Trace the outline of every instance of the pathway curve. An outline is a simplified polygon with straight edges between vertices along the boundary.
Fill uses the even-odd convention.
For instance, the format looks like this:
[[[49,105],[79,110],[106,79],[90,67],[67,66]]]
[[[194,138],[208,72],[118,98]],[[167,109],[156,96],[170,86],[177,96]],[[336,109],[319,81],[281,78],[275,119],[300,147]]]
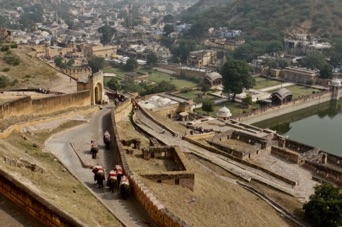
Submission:
[[[99,163],[103,165],[107,173],[117,162],[118,158],[112,147],[108,150],[105,150],[102,139],[103,132],[106,130],[110,130],[111,119],[110,114],[112,107],[106,105],[106,107],[94,114],[94,115],[91,121],[80,126],[64,131],[53,136],[46,142],[46,149],[55,155],[71,173],[91,191],[93,195],[97,197],[125,226],[140,226],[153,226],[153,225],[147,214],[139,203],[132,196],[125,200],[121,199],[118,192],[110,193],[108,188],[98,188],[93,180],[93,174],[90,168],[83,167],[83,163],[87,163],[93,165]],[[96,140],[101,147],[96,160],[91,160],[89,151],[91,139]]]

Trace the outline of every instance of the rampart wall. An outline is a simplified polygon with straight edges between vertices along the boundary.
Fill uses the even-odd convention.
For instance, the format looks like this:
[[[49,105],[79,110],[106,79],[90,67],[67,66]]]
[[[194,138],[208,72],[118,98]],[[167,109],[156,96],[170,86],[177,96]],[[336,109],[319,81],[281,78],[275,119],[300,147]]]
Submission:
[[[78,221],[52,204],[17,180],[13,177],[4,171],[0,169],[0,190],[2,194],[21,207],[28,213],[34,217],[46,226],[54,226],[58,227],[71,226],[85,226],[85,224]]]
[[[128,177],[131,187],[132,192],[136,198],[140,203],[146,211],[150,217],[158,226],[173,227],[183,227],[190,226],[187,224],[178,217],[169,212],[164,206],[142,182],[134,175],[130,169],[127,161],[125,152],[118,133],[115,123],[127,117],[132,109],[131,102],[130,100],[126,100],[114,109],[112,113],[112,122],[114,141],[115,150],[119,155],[121,164],[125,173]]]
[[[90,99],[89,90],[85,91],[84,91],[73,93],[47,97],[45,98],[32,100],[32,114],[36,115],[47,114],[60,111],[72,107],[78,107],[90,105]]]
[[[0,106],[0,119],[3,119],[7,117],[25,115],[40,115],[47,114],[60,111],[72,107],[80,107],[90,105],[89,91],[83,91],[75,93],[51,96],[39,99],[33,99],[29,96],[24,98],[5,103]]]
[[[3,119],[7,117],[23,115],[28,115],[32,113],[32,101],[31,97],[23,97],[23,98],[16,100],[4,103],[4,104],[0,106],[0,119]]]

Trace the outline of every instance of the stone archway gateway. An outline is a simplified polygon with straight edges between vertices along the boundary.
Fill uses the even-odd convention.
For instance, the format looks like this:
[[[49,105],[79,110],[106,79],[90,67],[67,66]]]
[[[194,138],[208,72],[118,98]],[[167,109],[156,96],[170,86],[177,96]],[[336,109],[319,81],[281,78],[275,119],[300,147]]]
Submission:
[[[93,104],[101,104],[103,99],[103,88],[101,83],[97,83],[94,89],[94,101],[95,103]]]
[[[91,104],[93,105],[102,103],[104,99],[104,92],[103,77],[103,73],[104,72],[100,71],[96,73],[95,73],[90,76],[90,86]]]

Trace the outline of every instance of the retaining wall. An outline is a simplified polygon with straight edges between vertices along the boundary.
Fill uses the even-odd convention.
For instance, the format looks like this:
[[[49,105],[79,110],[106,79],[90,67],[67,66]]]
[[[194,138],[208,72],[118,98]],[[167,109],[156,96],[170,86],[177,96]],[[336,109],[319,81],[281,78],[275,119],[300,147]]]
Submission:
[[[273,146],[271,148],[271,154],[285,159],[291,161],[295,163],[299,163],[299,156],[300,155],[289,152],[284,148],[281,148]]]
[[[158,201],[158,200],[153,194],[132,172],[129,168],[128,163],[126,159],[126,155],[117,130],[115,123],[127,117],[132,109],[131,100],[126,100],[125,102],[120,104],[118,107],[114,108],[111,115],[112,117],[112,125],[113,131],[115,152],[119,154],[120,161],[124,171],[128,178],[130,183],[131,192],[140,203],[146,211],[150,217],[158,226],[173,227],[185,227],[190,226],[173,214],[166,209],[163,204]]]
[[[304,167],[309,169],[313,171],[318,175],[324,177],[322,178],[328,179],[332,181],[337,185],[341,187],[342,185],[342,173],[339,171],[324,165],[313,162],[306,160],[305,159]]]
[[[278,106],[274,106],[266,108],[260,109],[244,114],[232,117],[232,119],[249,124],[251,124],[259,122],[279,116],[299,110],[306,108],[326,102],[331,101],[332,97],[331,92],[327,91],[328,92],[323,92],[316,94],[303,98],[297,99],[287,103]]]
[[[85,224],[80,222],[76,220],[68,214],[56,207],[51,203],[46,200],[38,194],[31,190],[23,184],[10,175],[4,171],[0,169],[0,190],[2,194],[21,207],[28,213],[34,217],[46,226],[54,226],[58,227],[71,226],[85,226]]]

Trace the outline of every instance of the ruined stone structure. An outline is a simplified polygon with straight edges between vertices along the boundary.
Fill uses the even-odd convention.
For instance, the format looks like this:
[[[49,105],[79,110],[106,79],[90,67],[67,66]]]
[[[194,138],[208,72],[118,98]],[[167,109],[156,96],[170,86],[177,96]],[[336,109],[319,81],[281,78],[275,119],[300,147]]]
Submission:
[[[305,69],[307,68],[294,67],[288,66],[290,67],[286,67],[280,75],[284,80],[293,82],[301,84],[315,83],[317,78],[318,78],[319,74],[317,70]]]
[[[188,188],[193,191],[194,189],[194,180],[195,176],[190,170],[190,168],[184,155],[177,146],[160,146],[156,147],[142,148],[143,154],[143,159],[149,160],[153,158],[162,159],[168,159],[175,163],[175,169],[172,171],[167,171],[155,173],[150,173],[146,174],[142,173],[141,176],[157,182],[162,183],[180,185]]]
[[[202,50],[200,51],[193,51],[189,53],[189,56],[187,61],[187,65],[191,67],[201,68],[202,67],[210,65],[216,65],[217,55],[216,51],[210,50]]]

